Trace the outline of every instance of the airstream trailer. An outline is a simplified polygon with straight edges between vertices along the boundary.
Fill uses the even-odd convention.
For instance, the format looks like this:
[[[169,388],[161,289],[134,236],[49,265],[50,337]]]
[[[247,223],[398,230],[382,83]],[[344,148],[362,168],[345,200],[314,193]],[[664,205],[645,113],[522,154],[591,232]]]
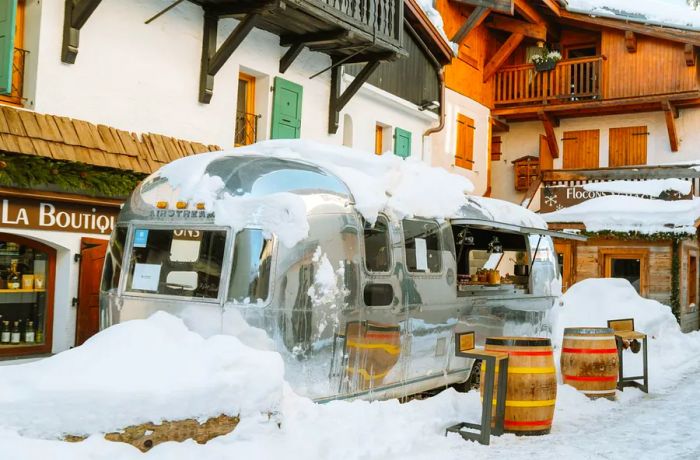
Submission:
[[[184,202],[167,178],[156,174],[145,180],[123,206],[113,233],[105,263],[100,302],[101,328],[132,319],[144,318],[161,309],[182,318],[188,326],[206,336],[221,333],[234,335],[252,346],[278,350],[285,360],[287,379],[297,392],[318,400],[346,398],[386,398],[412,394],[469,379],[474,362],[453,356],[455,331],[476,330],[478,339],[495,335],[549,335],[549,316],[559,293],[558,265],[550,231],[495,221],[485,208],[486,201],[466,198],[459,212],[447,219],[398,218],[385,213],[369,224],[356,209],[351,191],[339,177],[310,162],[251,154],[222,154],[209,160],[204,173],[222,178],[223,194],[264,200],[266,196],[294,196],[303,200],[308,233],[293,245],[286,245],[281,237],[259,225],[221,226],[210,203]],[[253,207],[241,207],[242,212],[259,212]],[[522,262],[515,276],[515,260]]]

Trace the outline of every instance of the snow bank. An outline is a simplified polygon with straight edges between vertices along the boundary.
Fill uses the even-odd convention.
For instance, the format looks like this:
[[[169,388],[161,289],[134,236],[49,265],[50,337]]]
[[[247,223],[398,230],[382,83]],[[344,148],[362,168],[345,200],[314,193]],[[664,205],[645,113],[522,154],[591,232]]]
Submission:
[[[607,321],[612,319],[635,318],[635,329],[648,335],[648,360],[651,391],[658,391],[674,384],[687,372],[699,365],[697,358],[700,354],[700,333],[696,332],[688,334],[683,333],[669,307],[654,300],[641,298],[626,279],[588,279],[573,285],[562,297],[563,305],[553,328],[554,343],[560,350],[563,337],[563,330],[568,327],[607,327]],[[641,375],[641,353],[636,355],[626,350],[625,367],[627,375]]]
[[[546,222],[565,223],[583,223],[588,231],[596,232],[603,231],[638,232],[644,234],[650,234],[664,232],[671,232],[681,234],[695,234],[695,222],[700,216],[700,198],[689,200],[667,201],[628,196],[610,195],[595,198],[576,205],[550,213],[539,214]]]
[[[434,7],[434,0],[417,0],[417,2],[428,18],[441,35],[450,46],[455,54],[456,56],[459,45],[451,41],[448,37],[444,29],[444,22],[440,12]]]
[[[691,181],[673,178],[667,179],[658,179],[639,181],[633,181],[623,180],[587,183],[582,186],[584,190],[589,191],[607,192],[619,194],[624,194],[643,195],[653,197],[659,197],[663,192],[670,191],[675,191],[683,195],[688,195],[691,191],[692,185]]]
[[[567,0],[567,11],[586,13],[595,16],[601,16],[644,23],[648,23],[700,30],[700,11],[696,11],[687,4],[686,0],[637,0],[633,1],[627,0]]]
[[[26,364],[0,367],[0,428],[10,428],[30,436],[53,438],[68,434],[78,435],[112,431],[134,424],[220,415],[255,414],[277,410],[282,397],[283,381],[283,364],[280,354],[250,349],[233,336],[216,336],[206,339],[188,330],[181,320],[160,311],[146,320],[134,320],[113,326],[98,334],[81,346],[46,359]],[[0,458],[4,458],[0,446]]]

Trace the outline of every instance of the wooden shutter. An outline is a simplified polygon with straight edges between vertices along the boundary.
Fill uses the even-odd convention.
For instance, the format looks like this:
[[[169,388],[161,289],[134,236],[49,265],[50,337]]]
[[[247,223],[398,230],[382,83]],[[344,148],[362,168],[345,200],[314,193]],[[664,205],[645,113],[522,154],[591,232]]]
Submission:
[[[411,155],[411,148],[412,136],[411,132],[400,128],[395,128],[394,145],[394,154],[401,157],[405,158]]]
[[[581,131],[568,131],[564,132],[563,143],[563,169],[591,169],[599,167],[599,130],[583,130]]]
[[[609,167],[635,165],[646,165],[647,161],[647,147],[648,135],[647,126],[635,126],[637,127],[611,128],[609,131]]]
[[[275,77],[274,82],[274,91],[271,134],[271,139],[296,139],[300,138],[302,106],[303,87],[297,84],[290,82],[279,77]]]
[[[380,155],[383,153],[383,137],[384,129],[382,125],[377,124],[375,127],[375,154]]]
[[[12,90],[12,81],[14,53],[15,25],[17,6],[17,0],[0,0],[0,94],[10,94]]]
[[[457,119],[457,136],[455,156],[455,164],[456,166],[468,169],[472,169],[473,165],[473,155],[474,133],[475,129],[474,120],[461,114],[458,114]]]

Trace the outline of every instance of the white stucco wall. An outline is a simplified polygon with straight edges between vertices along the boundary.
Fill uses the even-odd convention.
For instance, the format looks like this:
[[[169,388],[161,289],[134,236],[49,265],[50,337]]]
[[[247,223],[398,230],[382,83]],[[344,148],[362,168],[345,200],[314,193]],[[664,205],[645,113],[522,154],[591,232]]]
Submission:
[[[444,130],[432,136],[432,150],[430,157],[430,163],[434,166],[443,167],[449,171],[463,175],[469,178],[475,185],[474,195],[483,195],[487,190],[488,170],[489,133],[490,109],[450,89],[446,89],[445,100],[446,104],[445,111],[446,118]],[[455,165],[455,152],[457,137],[457,114],[462,114],[474,120],[475,125],[474,140],[473,169],[469,170]]]
[[[436,122],[436,117],[418,111],[416,106],[394,97],[382,97],[382,92],[363,90],[352,99],[341,114],[341,126],[336,135],[327,133],[330,72],[326,72],[313,79],[308,77],[330,66],[331,59],[323,53],[303,52],[285,74],[278,74],[279,60],[287,48],[280,47],[278,36],[255,28],[216,75],[211,104],[198,103],[199,68],[201,59],[203,10],[192,2],[184,2],[148,25],[144,21],[170,4],[172,0],[126,0],[101,2],[81,31],[79,52],[75,64],[65,64],[60,61],[64,2],[28,0],[26,16],[27,23],[26,46],[30,52],[27,64],[26,83],[27,108],[40,112],[67,116],[138,132],[152,132],[231,148],[234,135],[238,73],[242,71],[256,76],[256,111],[263,116],[259,121],[259,140],[269,138],[273,78],[278,76],[304,86],[301,137],[330,143],[343,144],[343,114],[349,114],[353,121],[353,146],[373,152],[375,122],[413,132],[412,155],[421,155],[421,134]],[[237,22],[226,18],[219,24],[219,43],[223,42]]]
[[[600,129],[599,167],[607,167],[609,154],[609,129],[636,126],[647,126],[649,133],[647,147],[647,164],[654,165],[695,160],[700,162],[700,108],[682,109],[676,123],[680,144],[678,152],[671,152],[664,112],[651,112],[570,119],[561,119],[559,127],[554,129],[560,153],[559,159],[554,159],[554,169],[561,169],[563,165],[563,132],[568,131]],[[493,186],[493,196],[518,203],[525,193],[515,191],[512,160],[527,155],[539,156],[539,136],[545,132],[540,121],[531,122],[510,123],[510,132],[501,134],[502,160],[492,163],[494,181]]]

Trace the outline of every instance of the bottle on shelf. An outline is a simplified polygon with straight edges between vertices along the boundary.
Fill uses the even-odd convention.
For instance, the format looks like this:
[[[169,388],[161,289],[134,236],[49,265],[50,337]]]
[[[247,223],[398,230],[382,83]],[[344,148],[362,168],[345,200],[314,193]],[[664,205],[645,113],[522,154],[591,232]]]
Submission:
[[[35,341],[35,336],[34,325],[33,321],[29,320],[28,319],[26,323],[25,334],[25,342],[28,343],[34,343]]]
[[[18,259],[11,259],[11,265],[10,272],[7,278],[7,289],[20,289],[21,283],[21,279],[20,275],[17,271],[17,267]]]
[[[11,333],[9,321],[2,321],[2,326],[0,330],[0,343],[5,344],[6,344],[10,343],[11,337]]]
[[[10,343],[15,344],[19,344],[21,340],[21,334],[19,325],[19,321],[14,321],[12,327],[10,339]]]

